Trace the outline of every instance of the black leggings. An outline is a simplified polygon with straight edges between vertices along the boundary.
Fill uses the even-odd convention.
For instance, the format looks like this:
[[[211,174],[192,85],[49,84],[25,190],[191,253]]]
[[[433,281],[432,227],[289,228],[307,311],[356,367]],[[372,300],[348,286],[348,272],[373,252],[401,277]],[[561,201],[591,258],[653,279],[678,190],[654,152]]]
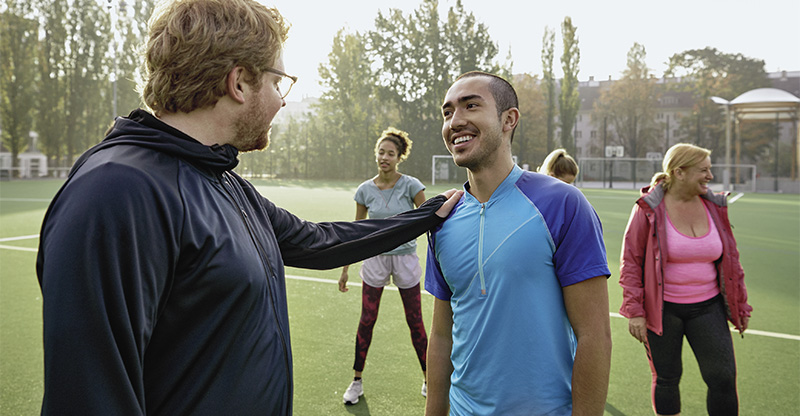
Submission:
[[[679,304],[664,302],[663,319],[663,335],[659,336],[648,330],[648,355],[653,376],[652,399],[656,413],[663,415],[673,415],[681,412],[679,385],[682,372],[682,355],[683,336],[685,335],[696,357],[702,377],[708,388],[706,400],[708,415],[738,415],[738,399],[736,385],[736,366],[731,335],[726,318],[722,297],[719,295],[709,300],[693,304]]]

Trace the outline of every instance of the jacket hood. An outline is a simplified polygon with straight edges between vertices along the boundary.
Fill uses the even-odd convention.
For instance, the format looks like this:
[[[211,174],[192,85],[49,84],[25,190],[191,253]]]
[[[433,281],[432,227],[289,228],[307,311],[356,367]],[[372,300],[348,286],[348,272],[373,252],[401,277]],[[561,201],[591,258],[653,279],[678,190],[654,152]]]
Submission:
[[[199,168],[216,172],[221,172],[233,169],[238,163],[238,150],[229,144],[208,146],[201,143],[184,133],[164,123],[145,110],[137,109],[130,113],[129,117],[118,117],[102,142],[86,151],[76,162],[70,172],[70,176],[92,155],[101,150],[118,145],[133,145],[147,148],[182,159]]]

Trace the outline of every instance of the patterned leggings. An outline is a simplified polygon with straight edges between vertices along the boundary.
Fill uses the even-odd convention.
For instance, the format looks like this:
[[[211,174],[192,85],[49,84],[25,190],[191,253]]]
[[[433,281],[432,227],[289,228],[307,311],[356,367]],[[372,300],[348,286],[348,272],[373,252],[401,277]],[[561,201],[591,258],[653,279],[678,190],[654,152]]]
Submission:
[[[377,319],[381,296],[383,291],[383,287],[377,288],[362,282],[362,312],[356,337],[354,371],[363,371],[368,350],[371,342],[374,326]],[[419,284],[407,289],[399,289],[405,312],[406,320],[410,330],[412,342],[416,351],[422,370],[426,370],[427,335],[422,318],[421,311],[420,285]]]

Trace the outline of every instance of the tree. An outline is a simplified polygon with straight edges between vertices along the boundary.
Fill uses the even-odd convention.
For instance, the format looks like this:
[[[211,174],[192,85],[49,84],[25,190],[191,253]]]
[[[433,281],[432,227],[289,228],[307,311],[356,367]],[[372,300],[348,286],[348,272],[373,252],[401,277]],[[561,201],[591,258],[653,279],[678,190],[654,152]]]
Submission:
[[[375,29],[369,33],[371,55],[376,62],[379,73],[381,99],[392,102],[398,111],[397,127],[409,133],[409,137],[415,142],[411,157],[403,164],[403,168],[416,176],[429,170],[429,158],[421,155],[441,153],[441,143],[428,139],[440,136],[440,102],[453,76],[448,69],[446,52],[443,48],[443,32],[439,18],[437,0],[425,0],[407,17],[399,9],[390,9],[387,16],[379,12],[375,22]]]
[[[556,96],[556,81],[553,69],[555,38],[555,31],[546,26],[542,42],[542,66],[543,68],[542,89],[544,97],[546,116],[546,137],[545,149],[548,154],[555,149],[554,142],[554,137],[556,110],[557,103]]]
[[[578,44],[577,29],[572,23],[571,17],[566,16],[562,24],[562,32],[563,52],[561,58],[563,75],[560,94],[559,107],[561,134],[561,145],[571,154],[575,154],[575,141],[573,135],[573,131],[580,106],[580,101],[578,89],[578,77],[579,70],[580,52]]]
[[[710,101],[710,96],[717,96],[730,100],[743,93],[752,89],[770,86],[764,68],[764,61],[746,57],[741,54],[726,54],[714,48],[709,48],[689,50],[673,55],[669,60],[669,64],[665,76],[672,77],[681,77],[682,82],[675,84],[675,89],[692,92],[695,104],[691,115],[682,119],[681,128],[692,135],[696,144],[708,148],[719,155],[724,154],[724,137],[725,133],[724,115],[719,106]],[[758,135],[749,136],[743,147],[747,150],[747,157],[755,162],[769,146],[770,141]]]
[[[69,160],[63,160],[65,135],[66,114],[65,105],[66,86],[65,73],[67,34],[63,18],[67,4],[65,0],[37,0],[35,5],[39,12],[40,24],[43,29],[43,37],[40,42],[38,61],[39,82],[37,96],[37,130],[42,152],[50,158],[49,166],[67,167]]]
[[[614,127],[617,138],[610,143],[625,146],[626,155],[633,158],[644,157],[647,151],[651,151],[655,149],[654,141],[659,130],[655,123],[655,110],[658,99],[658,94],[656,82],[646,65],[646,52],[643,45],[634,43],[627,55],[627,65],[620,80],[602,92],[600,98],[595,103],[593,118],[596,124],[601,124],[605,120]]]
[[[539,165],[547,153],[547,128],[545,120],[547,116],[545,109],[547,104],[544,98],[543,87],[536,76],[532,76],[528,74],[521,74],[514,77],[513,83],[519,99],[520,123],[516,129],[512,145],[512,151],[518,158],[519,163],[527,163],[533,168]]]
[[[127,114],[132,110],[144,105],[137,90],[137,84],[138,72],[142,64],[141,57],[137,52],[147,33],[147,22],[154,9],[154,0],[125,0],[118,2],[114,1],[114,7],[110,9],[112,27],[115,33],[115,43],[112,55],[116,84],[116,96],[115,105],[117,109],[116,114],[108,113],[113,117]],[[109,81],[113,82],[115,80],[109,77]]]
[[[375,141],[387,122],[374,83],[376,76],[367,49],[367,38],[359,34],[348,34],[341,29],[334,38],[332,50],[328,57],[328,62],[319,66],[319,72],[324,92],[316,108],[318,115],[328,126],[324,140],[334,148],[328,150],[328,155],[335,156],[329,171],[343,178],[356,176],[361,177],[371,175],[374,170],[374,160],[373,147]]]
[[[369,32],[369,48],[377,67],[381,99],[394,103],[398,117],[397,127],[408,132],[415,144],[411,158],[402,165],[412,174],[426,177],[430,171],[430,156],[444,151],[440,141],[431,139],[441,136],[441,102],[447,89],[454,79],[464,71],[477,70],[497,72],[508,76],[510,65],[503,66],[492,63],[498,51],[496,44],[491,41],[486,27],[476,21],[472,13],[467,13],[459,0],[449,11],[446,24],[439,23],[438,0],[424,0],[419,7],[407,16],[397,9],[391,9],[386,16],[380,12],[375,21],[375,29]]]
[[[64,20],[67,34],[67,51],[64,68],[66,85],[65,93],[66,133],[65,138],[66,156],[72,160],[90,146],[99,142],[110,123],[107,103],[111,102],[108,80],[109,68],[108,49],[109,16],[95,0],[74,0],[68,9]]]
[[[32,17],[31,9],[27,3],[8,0],[7,9],[0,16],[0,53],[3,57],[0,61],[0,107],[0,126],[2,130],[2,141],[12,155],[12,167],[18,167],[18,156],[29,144],[29,135],[33,127],[34,91],[35,71],[32,70],[36,56],[38,24]]]
[[[446,57],[446,65],[455,71],[454,73],[458,75],[475,70],[484,70],[494,73],[501,73],[504,69],[492,61],[498,53],[498,45],[491,40],[486,24],[478,23],[473,13],[466,12],[461,0],[458,0],[455,6],[449,10],[447,22],[444,26],[445,40],[443,47]],[[508,76],[509,74],[498,74]]]

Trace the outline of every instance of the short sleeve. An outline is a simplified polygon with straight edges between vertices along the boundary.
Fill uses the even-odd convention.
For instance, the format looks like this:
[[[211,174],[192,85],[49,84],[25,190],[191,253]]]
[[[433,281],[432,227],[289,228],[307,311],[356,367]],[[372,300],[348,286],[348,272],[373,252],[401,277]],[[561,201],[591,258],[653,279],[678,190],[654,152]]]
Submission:
[[[546,223],[555,247],[553,258],[556,274],[562,287],[568,286],[598,276],[610,276],[607,260],[602,227],[599,217],[585,196],[576,188],[548,177],[532,175],[523,175],[518,182],[521,190],[534,204],[540,211]]]
[[[428,233],[428,242],[426,266],[425,281],[425,289],[434,296],[440,300],[449,301],[452,296],[452,292],[446,282],[435,254],[434,242],[435,236],[435,230],[440,229],[440,226]]]
[[[356,202],[361,205],[366,206],[367,206],[367,197],[366,182],[365,182],[361,184],[360,184],[355,193],[354,198],[355,202]]]
[[[414,197],[421,191],[425,190],[426,188],[422,182],[418,179],[412,176],[405,175],[409,178],[408,189],[408,195],[413,202]]]

